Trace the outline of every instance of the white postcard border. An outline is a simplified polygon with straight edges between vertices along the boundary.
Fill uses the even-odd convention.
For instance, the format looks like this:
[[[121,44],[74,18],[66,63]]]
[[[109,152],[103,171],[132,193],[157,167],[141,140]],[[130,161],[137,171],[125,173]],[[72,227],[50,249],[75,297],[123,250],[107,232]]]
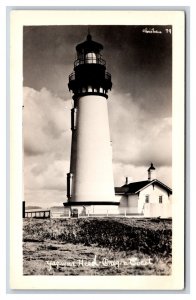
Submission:
[[[116,290],[126,289],[133,290],[170,290],[183,289],[184,285],[184,141],[184,74],[185,70],[184,57],[184,36],[185,32],[184,23],[184,11],[70,11],[36,10],[18,11],[11,11],[10,42],[10,127],[10,200],[10,287],[13,289],[44,289],[83,290],[100,289],[105,290],[109,289]],[[173,100],[172,104],[173,114],[172,122],[173,128],[173,164],[172,168],[173,208],[173,248],[172,276],[76,276],[24,276],[22,268],[22,220],[21,215],[23,195],[23,185],[22,180],[23,168],[22,163],[23,159],[22,150],[22,107],[23,103],[22,84],[23,77],[22,72],[22,55],[23,25],[86,25],[88,24],[117,25],[173,25]]]

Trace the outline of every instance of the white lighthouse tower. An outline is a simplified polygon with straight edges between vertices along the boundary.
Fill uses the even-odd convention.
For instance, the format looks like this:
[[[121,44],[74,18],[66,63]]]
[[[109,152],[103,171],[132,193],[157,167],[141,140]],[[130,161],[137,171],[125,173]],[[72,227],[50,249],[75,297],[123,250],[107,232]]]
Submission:
[[[69,82],[68,87],[73,93],[74,106],[71,111],[71,121],[72,139],[70,169],[70,173],[67,174],[67,194],[68,200],[63,205],[74,209],[78,209],[78,212],[99,214],[100,213],[116,213],[118,208],[119,202],[115,200],[112,161],[112,150],[109,126],[107,101],[108,97],[107,92],[112,88],[111,76],[106,70],[106,63],[102,58],[101,51],[104,47],[99,43],[93,41],[91,35],[88,34],[86,41],[76,46],[77,55],[77,59],[74,63],[74,71],[69,77]]]

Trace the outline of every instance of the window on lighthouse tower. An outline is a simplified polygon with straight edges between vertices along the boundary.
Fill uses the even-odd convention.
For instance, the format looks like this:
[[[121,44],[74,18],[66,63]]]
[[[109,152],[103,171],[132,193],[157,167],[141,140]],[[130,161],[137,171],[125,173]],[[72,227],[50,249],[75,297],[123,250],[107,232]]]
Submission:
[[[90,52],[86,54],[85,57],[85,63],[89,64],[96,63],[96,54],[94,52]]]

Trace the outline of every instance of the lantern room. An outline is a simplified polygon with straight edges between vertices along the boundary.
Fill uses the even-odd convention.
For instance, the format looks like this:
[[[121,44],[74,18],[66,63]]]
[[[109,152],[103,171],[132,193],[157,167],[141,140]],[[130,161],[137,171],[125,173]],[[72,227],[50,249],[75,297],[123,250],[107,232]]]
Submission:
[[[88,33],[86,41],[77,45],[76,47],[77,57],[76,61],[74,63],[74,71],[70,74],[69,79],[68,88],[74,93],[73,98],[74,100],[81,96],[88,95],[101,95],[108,99],[107,92],[111,90],[112,84],[111,80],[111,76],[106,70],[106,62],[102,57],[101,50],[103,50],[103,46],[99,43],[92,40],[92,36]]]
[[[103,50],[103,46],[101,44],[94,41],[92,41],[92,38],[90,34],[88,34],[87,37],[86,41],[76,46],[77,55],[77,59],[75,62],[74,66],[76,67],[77,65],[84,64],[90,64],[94,63],[99,64],[105,64],[105,62],[106,61],[102,60],[100,51]]]

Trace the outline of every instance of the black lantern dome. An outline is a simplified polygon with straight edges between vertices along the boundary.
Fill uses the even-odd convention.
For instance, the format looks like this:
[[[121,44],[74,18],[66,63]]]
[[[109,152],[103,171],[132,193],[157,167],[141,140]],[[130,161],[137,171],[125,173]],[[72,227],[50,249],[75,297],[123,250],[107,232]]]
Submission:
[[[77,58],[74,64],[74,72],[70,74],[69,79],[68,87],[74,94],[73,98],[74,100],[81,96],[88,95],[100,95],[108,98],[107,94],[108,90],[111,90],[112,84],[111,80],[111,76],[106,70],[106,62],[102,59],[101,50],[103,50],[103,46],[99,43],[92,40],[92,36],[88,33],[86,41],[77,45],[76,48],[77,54]]]
[[[88,33],[87,37],[86,41],[85,41],[81,43],[76,46],[76,51],[78,52],[82,52],[84,50],[86,53],[92,51],[92,50],[97,52],[98,54],[102,49],[103,51],[103,46],[99,43],[92,40],[92,36],[89,34]]]

